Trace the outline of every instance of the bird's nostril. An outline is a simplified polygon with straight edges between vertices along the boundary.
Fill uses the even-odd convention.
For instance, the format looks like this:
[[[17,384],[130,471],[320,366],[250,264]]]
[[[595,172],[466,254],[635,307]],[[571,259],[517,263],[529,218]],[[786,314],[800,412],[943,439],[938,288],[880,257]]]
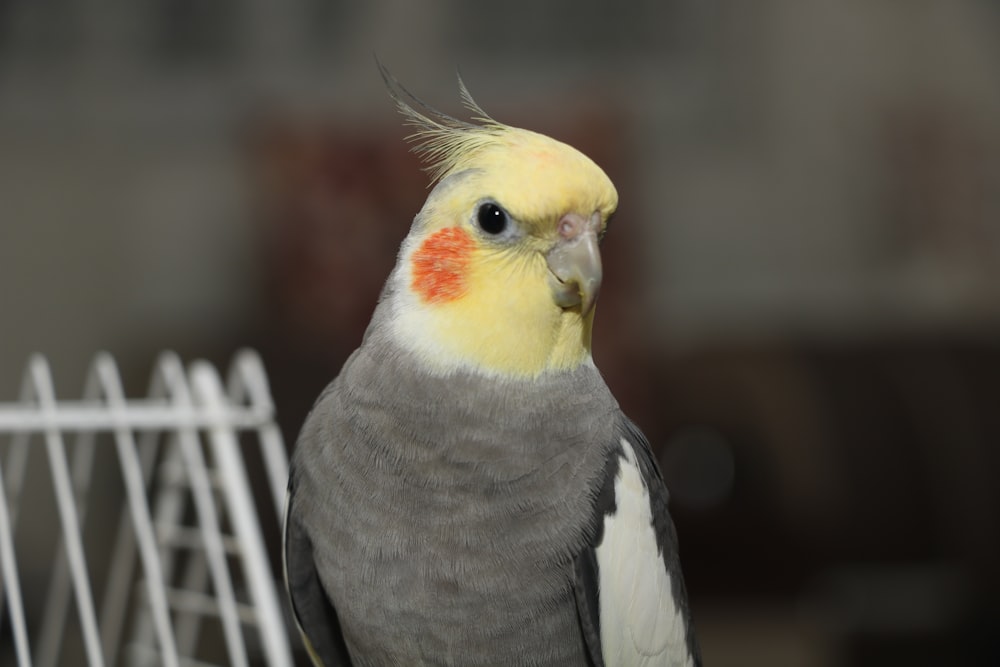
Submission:
[[[562,218],[559,224],[558,230],[561,237],[567,239],[573,238],[575,236],[579,233],[580,226],[577,220],[573,216],[567,215]]]
[[[595,212],[588,220],[576,213],[567,213],[561,218],[557,228],[560,237],[566,240],[571,240],[588,231],[599,232],[601,227],[601,217],[599,212]]]

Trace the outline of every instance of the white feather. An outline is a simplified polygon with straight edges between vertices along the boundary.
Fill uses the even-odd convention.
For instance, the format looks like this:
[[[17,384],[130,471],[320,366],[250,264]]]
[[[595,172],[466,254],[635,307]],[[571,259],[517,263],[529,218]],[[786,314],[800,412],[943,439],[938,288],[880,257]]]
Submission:
[[[658,547],[653,526],[649,493],[643,481],[634,450],[630,443],[622,439],[624,453],[615,483],[616,512],[605,517],[603,538],[596,551],[599,571],[600,629],[604,660],[607,667],[690,667],[694,662],[686,646],[686,629],[684,620],[674,603],[671,582]]]

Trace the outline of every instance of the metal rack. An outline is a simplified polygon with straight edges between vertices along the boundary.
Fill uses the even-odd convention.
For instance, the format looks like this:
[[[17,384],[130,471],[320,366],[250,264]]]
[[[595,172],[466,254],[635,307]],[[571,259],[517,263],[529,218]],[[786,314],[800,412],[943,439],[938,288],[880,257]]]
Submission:
[[[95,357],[80,400],[58,400],[48,362],[41,355],[30,359],[17,403],[0,403],[0,665],[12,657],[19,667],[68,664],[198,666],[214,664],[288,666],[293,662],[278,588],[261,525],[278,526],[283,509],[287,459],[262,364],[255,353],[243,350],[234,359],[225,384],[212,364],[199,360],[186,367],[174,353],[164,353],[157,362],[146,399],[127,399],[116,364],[107,353]],[[264,478],[255,488],[267,488],[261,499],[254,496],[251,473]]]

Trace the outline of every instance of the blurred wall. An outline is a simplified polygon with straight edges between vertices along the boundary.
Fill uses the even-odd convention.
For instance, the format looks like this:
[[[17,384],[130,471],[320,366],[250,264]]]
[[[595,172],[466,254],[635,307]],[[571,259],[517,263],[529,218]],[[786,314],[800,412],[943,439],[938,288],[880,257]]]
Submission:
[[[419,97],[457,114],[456,66],[483,107],[501,120],[547,131],[592,153],[618,183],[623,203],[608,242],[608,286],[597,322],[596,357],[622,403],[656,443],[671,487],[698,625],[709,664],[989,664],[997,655],[1000,496],[996,490],[1000,351],[1000,9],[988,0],[670,2],[424,3],[250,2],[10,0],[0,3],[0,400],[13,400],[27,354],[41,350],[53,361],[61,394],[73,397],[95,350],[112,350],[137,393],[158,349],[224,361],[242,344],[261,348],[270,371],[283,428],[291,441],[310,402],[358,340],[399,241],[427,190],[372,60],[375,52]]]

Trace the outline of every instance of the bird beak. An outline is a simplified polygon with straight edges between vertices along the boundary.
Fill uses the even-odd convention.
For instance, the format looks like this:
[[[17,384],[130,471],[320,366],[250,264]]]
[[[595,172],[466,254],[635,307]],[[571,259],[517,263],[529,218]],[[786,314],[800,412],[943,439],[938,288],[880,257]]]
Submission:
[[[602,279],[602,267],[597,235],[600,230],[601,222],[600,214],[596,212],[588,220],[575,213],[565,214],[558,225],[559,241],[544,255],[550,272],[549,283],[555,303],[565,310],[579,306],[582,317],[588,315],[596,302]]]

